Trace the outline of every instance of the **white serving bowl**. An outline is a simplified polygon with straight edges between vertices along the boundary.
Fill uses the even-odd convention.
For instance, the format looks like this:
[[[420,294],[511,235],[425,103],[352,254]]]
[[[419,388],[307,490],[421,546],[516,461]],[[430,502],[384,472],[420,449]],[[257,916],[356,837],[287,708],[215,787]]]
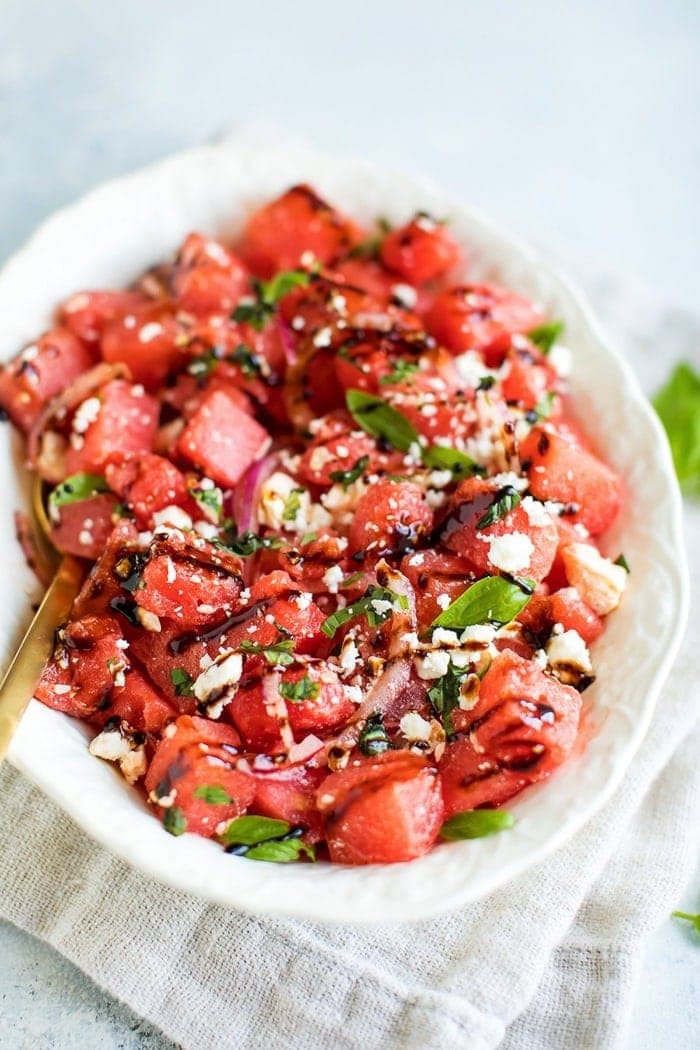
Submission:
[[[94,839],[148,876],[221,905],[257,913],[358,923],[417,919],[453,909],[481,897],[538,862],[573,835],[610,797],[647,730],[658,694],[678,646],[686,616],[687,588],[679,494],[665,436],[627,365],[609,345],[584,301],[537,253],[501,233],[474,212],[422,181],[386,172],[358,160],[324,156],[302,148],[230,142],[189,151],[132,175],[107,183],[48,220],[0,274],[0,359],[5,359],[49,324],[56,304],[78,289],[125,286],[147,267],[171,254],[188,231],[195,229],[225,237],[236,234],[249,210],[298,181],[309,181],[351,215],[369,222],[380,214],[398,223],[420,208],[450,219],[452,232],[471,252],[470,277],[494,277],[541,302],[551,315],[566,321],[566,341],[575,354],[571,384],[578,414],[601,451],[627,481],[630,499],[604,544],[613,557],[623,550],[632,566],[627,593],[593,652],[598,679],[585,695],[591,737],[586,747],[551,778],[508,806],[518,819],[513,830],[491,838],[439,846],[430,855],[407,864],[350,868],[325,863],[282,865],[255,863],[227,855],[218,845],[193,835],[171,838],[111,766],[90,756],[81,724],[32,701],[13,743],[9,760],[48,794]],[[7,663],[30,616],[31,576],[13,536],[12,511],[27,501],[19,443],[6,426],[0,437],[0,576],[5,582],[0,612],[0,652]]]

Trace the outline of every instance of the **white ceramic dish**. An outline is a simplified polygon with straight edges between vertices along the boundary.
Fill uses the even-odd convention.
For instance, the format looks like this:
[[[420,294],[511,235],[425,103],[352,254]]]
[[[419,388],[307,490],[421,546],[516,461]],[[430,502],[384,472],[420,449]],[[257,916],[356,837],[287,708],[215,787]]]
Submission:
[[[397,222],[421,207],[451,220],[452,230],[472,251],[472,276],[493,276],[542,302],[552,315],[563,318],[575,361],[572,383],[579,414],[604,454],[628,480],[630,504],[605,542],[613,555],[624,549],[633,569],[624,603],[612,618],[593,655],[599,679],[585,695],[593,711],[594,733],[587,747],[551,779],[509,806],[518,819],[514,830],[492,838],[443,846],[411,864],[350,869],[338,866],[258,864],[226,855],[217,845],[194,836],[171,838],[109,765],[88,756],[85,731],[74,721],[32,702],[13,744],[9,759],[58,803],[91,836],[149,877],[222,905],[254,912],[357,923],[415,919],[450,910],[483,896],[537,862],[567,839],[608,800],[647,730],[657,696],[676,651],[686,616],[687,590],[679,495],[664,434],[628,367],[608,345],[585,303],[540,257],[424,182],[380,171],[363,162],[314,154],[306,149],[230,142],[181,154],[131,176],[108,183],[48,220],[0,274],[0,357],[6,358],[48,324],[56,303],[82,287],[122,287],[151,264],[169,255],[191,228],[221,235],[235,234],[249,209],[295,182],[307,179],[351,214],[368,221],[381,214]],[[5,594],[0,610],[0,650],[6,662],[30,615],[31,576],[13,539],[12,510],[25,500],[26,481],[19,470],[19,444],[5,427],[0,436],[0,537],[0,571]]]

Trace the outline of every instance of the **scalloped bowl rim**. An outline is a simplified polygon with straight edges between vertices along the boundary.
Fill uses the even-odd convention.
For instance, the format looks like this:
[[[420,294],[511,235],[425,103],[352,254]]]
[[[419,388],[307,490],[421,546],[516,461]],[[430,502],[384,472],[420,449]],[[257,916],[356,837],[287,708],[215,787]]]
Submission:
[[[659,692],[678,649],[687,615],[688,587],[683,544],[681,500],[665,435],[627,363],[611,348],[584,297],[536,252],[424,180],[388,173],[366,162],[321,154],[305,148],[229,140],[215,146],[195,148],[105,183],[47,219],[0,273],[0,360],[45,325],[56,301],[80,287],[71,276],[83,263],[65,259],[79,249],[97,274],[96,285],[127,280],[171,249],[190,227],[225,233],[259,199],[305,177],[344,207],[366,219],[381,212],[397,220],[419,207],[450,215],[459,237],[475,246],[474,275],[498,275],[549,302],[573,328],[572,348],[592,354],[594,369],[615,382],[614,397],[605,382],[594,395],[581,361],[572,381],[594,419],[600,397],[625,420],[648,457],[643,478],[656,489],[655,530],[646,536],[635,517],[615,526],[608,542],[623,536],[649,558],[645,572],[631,574],[631,591],[594,652],[606,669],[594,686],[593,722],[600,719],[583,754],[575,756],[549,781],[529,790],[509,806],[518,819],[512,832],[489,839],[440,846],[428,856],[406,864],[351,868],[329,865],[264,865],[226,856],[217,845],[191,835],[176,839],[164,833],[137,795],[110,767],[87,754],[85,731],[77,723],[32,701],[9,752],[10,761],[57,803],[91,837],[144,875],[222,906],[258,914],[354,923],[374,923],[421,919],[455,909],[487,895],[541,861],[575,834],[611,797],[647,731]],[[0,649],[7,662],[30,615],[25,592],[32,589],[28,571],[20,565],[16,550],[0,555],[0,569],[10,569],[18,581],[0,614]],[[0,520],[0,535],[8,536],[11,509],[26,493],[26,481],[16,469],[19,443],[7,438],[10,454],[0,458],[0,478],[8,495]],[[633,492],[644,501],[635,448],[620,451]],[[636,685],[627,687],[616,662],[621,651]],[[616,448],[604,426],[598,428],[606,454],[614,460]],[[632,599],[641,603],[643,630],[631,616]],[[648,607],[657,601],[664,625],[655,626]],[[601,687],[607,679],[618,703],[608,703]],[[622,651],[611,632],[631,641]],[[103,229],[106,240],[95,246]],[[134,207],[133,227],[126,229]]]

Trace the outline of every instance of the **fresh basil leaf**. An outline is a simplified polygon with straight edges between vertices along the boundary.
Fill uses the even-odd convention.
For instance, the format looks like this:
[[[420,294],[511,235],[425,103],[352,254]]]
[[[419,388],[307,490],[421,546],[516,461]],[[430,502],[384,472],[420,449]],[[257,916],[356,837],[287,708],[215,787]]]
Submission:
[[[674,917],[690,922],[695,928],[696,932],[700,933],[700,913],[696,914],[688,913],[683,911],[675,910],[670,914]]]
[[[381,398],[356,389],[351,389],[346,392],[346,402],[348,409],[359,426],[372,436],[386,441],[397,450],[407,452],[413,443],[418,443],[418,433],[408,419]]]
[[[492,388],[496,382],[496,377],[492,375],[485,375],[480,378],[476,387],[476,391],[486,391]]]
[[[428,690],[428,697],[435,712],[442,724],[446,734],[450,737],[454,732],[454,727],[452,721],[452,713],[459,705],[461,684],[467,673],[467,669],[459,669],[450,665],[448,672],[430,686]]]
[[[459,450],[447,446],[435,445],[422,450],[422,458],[424,465],[437,470],[450,470],[455,478],[468,477],[484,473],[484,469],[477,465],[473,459]]]
[[[366,756],[375,756],[392,748],[392,744],[386,732],[383,721],[383,716],[380,712],[369,716],[359,734],[358,741],[359,750]]]
[[[253,845],[273,839],[280,838],[290,832],[291,827],[287,822],[262,816],[246,815],[234,819],[228,826],[220,837],[220,841],[227,845]]]
[[[217,366],[225,356],[222,350],[218,347],[214,347],[195,357],[187,366],[186,372],[191,375],[199,379],[208,378]]]
[[[187,822],[183,811],[180,807],[175,806],[164,809],[162,820],[163,826],[168,833],[176,837],[182,835],[187,829]]]
[[[238,323],[247,323],[257,331],[261,331],[275,312],[275,308],[280,299],[297,287],[307,285],[310,279],[309,274],[304,271],[286,271],[278,274],[269,281],[254,281],[253,285],[256,296],[253,301],[240,303],[233,312],[232,319]]]
[[[531,593],[526,593],[519,584],[505,579],[500,577],[486,577],[473,584],[433,621],[432,626],[454,629],[460,629],[479,624],[490,623],[496,626],[502,626],[514,620],[530,601]],[[534,587],[531,581],[527,580],[525,585]]]
[[[284,699],[294,703],[301,703],[305,701],[316,699],[320,692],[320,687],[319,683],[312,680],[305,675],[296,681],[282,681],[279,685],[279,693]]]
[[[442,826],[440,833],[441,838],[452,841],[485,837],[513,827],[515,823],[513,816],[508,812],[500,809],[481,809],[458,813],[447,820]]]
[[[90,498],[97,494],[109,491],[109,488],[103,476],[81,472],[70,476],[54,488],[49,497],[49,505],[56,508]]]
[[[385,622],[399,609],[404,610],[408,608],[408,600],[404,595],[400,595],[386,588],[371,586],[363,597],[342,609],[338,609],[321,623],[321,631],[328,637],[333,638],[339,627],[357,616],[364,615],[370,626],[376,626]],[[388,607],[377,609],[376,603],[386,603]]]
[[[353,466],[353,467],[347,470],[341,470],[331,471],[329,476],[331,481],[342,485],[343,489],[347,491],[350,485],[357,481],[367,469],[369,465],[369,456],[365,455],[358,459]]]
[[[199,785],[193,793],[195,798],[200,799],[212,805],[224,805],[233,804],[235,801],[221,785]]]
[[[405,381],[418,371],[419,365],[415,362],[400,358],[394,362],[392,372],[380,378],[379,383],[380,386],[396,384],[401,383]]]
[[[249,849],[245,855],[247,859],[258,861],[264,861],[276,863],[288,863],[298,861],[303,855],[312,861],[316,859],[314,847],[307,844],[298,838],[291,838],[264,842]]]
[[[261,537],[249,530],[238,535],[235,526],[224,529],[220,536],[211,541],[214,545],[223,547],[242,557],[247,557],[263,549],[270,549],[274,550],[282,548],[285,544],[283,538],[277,535],[272,535]]]
[[[294,522],[301,508],[301,501],[300,496],[305,492],[305,488],[295,488],[290,493],[285,502],[281,516],[283,521]]]
[[[554,405],[555,395],[553,391],[547,391],[536,405],[532,411],[527,413],[528,422],[531,416],[533,417],[532,422],[545,420],[550,416]]]
[[[262,655],[271,666],[288,666],[294,663],[294,639],[281,639],[265,647],[248,640],[241,641],[239,648],[243,652],[251,654]]]
[[[318,539],[318,533],[314,531],[306,532],[301,538],[300,543],[303,546],[310,544]]]
[[[623,552],[614,560],[614,564],[623,567],[628,574],[632,571],[631,570],[629,563]]]
[[[520,504],[521,498],[518,492],[511,485],[506,485],[497,492],[493,502],[486,512],[480,517],[476,524],[476,528],[480,530],[487,528],[504,518],[514,509]]]
[[[194,680],[184,668],[173,668],[170,672],[170,678],[175,690],[176,695],[181,696],[190,697],[194,696],[193,688]]]
[[[261,357],[251,348],[245,344],[239,344],[226,359],[239,366],[243,375],[248,378],[254,378],[262,376],[269,370]]]
[[[700,497],[700,374],[688,363],[680,363],[675,368],[667,383],[656,395],[652,402],[667,432],[675,468],[682,489],[685,494]]]
[[[340,583],[338,588],[342,589],[348,589],[353,587],[365,577],[365,572],[359,571],[346,576]]]
[[[565,327],[563,321],[555,321],[536,327],[527,333],[529,340],[537,346],[541,351],[545,355],[549,354],[554,344],[563,332]]]
[[[218,524],[221,519],[223,511],[223,494],[221,489],[215,486],[210,488],[195,487],[190,489],[190,494],[200,506],[207,519],[214,524]]]

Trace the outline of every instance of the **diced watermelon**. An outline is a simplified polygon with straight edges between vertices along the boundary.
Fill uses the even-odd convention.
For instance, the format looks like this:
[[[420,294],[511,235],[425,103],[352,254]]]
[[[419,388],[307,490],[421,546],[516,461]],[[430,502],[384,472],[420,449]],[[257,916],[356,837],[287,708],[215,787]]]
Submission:
[[[131,453],[151,452],[158,424],[159,408],[156,400],[143,392],[143,388],[133,386],[125,380],[115,379],[103,386],[90,402],[95,401],[95,414],[88,417],[94,421],[88,423],[85,430],[72,435],[66,458],[66,475],[83,472],[103,474],[106,463],[114,456],[122,457]],[[75,419],[79,420],[85,402],[78,408]]]
[[[164,457],[149,453],[141,455],[134,455],[107,464],[105,471],[106,480],[110,487],[127,505],[142,528],[151,527],[153,514],[168,506],[185,504],[188,499],[188,491],[184,475],[174,464]]]
[[[157,390],[183,354],[178,340],[182,330],[168,304],[149,303],[133,309],[128,314],[116,316],[105,324],[101,340],[101,352],[104,360],[112,363],[121,362],[127,366],[135,382],[142,383],[150,390]]]
[[[439,223],[425,215],[418,215],[412,221],[389,232],[382,243],[380,254],[383,264],[412,284],[423,284],[442,276],[457,265],[461,258],[460,248],[444,224]]]
[[[326,838],[332,862],[350,864],[393,863],[418,858],[429,850],[437,838],[443,819],[443,808],[438,777],[435,770],[424,757],[408,752],[389,751],[374,758],[362,761],[332,774],[320,784],[317,795],[318,808],[326,816]]]
[[[117,498],[110,493],[101,493],[87,499],[65,504],[57,508],[58,522],[52,522],[51,537],[53,543],[60,551],[93,560],[97,559],[103,551],[113,528],[112,516],[117,505]]]
[[[143,570],[141,581],[143,585],[136,590],[135,597],[138,605],[159,617],[168,618],[184,627],[202,626],[215,620],[224,620],[232,611],[237,604],[242,586],[241,578],[218,572],[191,561],[162,554],[150,559]]]
[[[65,328],[57,328],[41,336],[37,343],[26,348],[0,370],[0,406],[20,429],[27,432],[49,400],[69,385],[83,372],[90,368],[94,360],[94,355],[88,347]]]
[[[560,590],[552,595],[550,601],[552,622],[562,624],[566,630],[575,630],[583,638],[587,645],[592,644],[601,634],[604,628],[604,621],[582,598],[575,587],[568,587]]]
[[[322,830],[322,819],[316,807],[316,793],[320,783],[327,775],[327,768],[311,768],[300,764],[284,765],[275,765],[268,769],[254,767],[251,774],[255,787],[255,795],[249,809],[254,813],[285,821],[294,826],[301,826],[309,830],[314,839],[320,838]]]
[[[207,395],[181,435],[177,447],[179,453],[200,468],[216,482],[226,487],[234,487],[252,463],[263,455],[269,446],[270,437],[267,431],[250,416],[241,410],[229,395],[221,390],[214,390]]]
[[[124,685],[115,684],[110,695],[111,705],[91,718],[92,723],[103,725],[111,718],[117,717],[124,721],[134,730],[158,735],[169,722],[177,717],[178,711],[161,695],[141,672],[133,667],[124,674]]]
[[[568,435],[558,432],[550,425],[537,425],[520,445],[520,459],[526,465],[532,494],[540,500],[554,500],[571,506],[570,521],[583,523],[592,535],[599,535],[612,524],[622,505],[622,483],[617,474],[592,453],[583,448]]]
[[[240,260],[222,244],[197,233],[191,233],[186,238],[179,252],[171,283],[179,305],[185,310],[196,314],[219,313],[230,313],[244,293],[248,291],[249,277],[247,270]]]
[[[48,664],[36,688],[35,696],[49,706],[76,717],[88,717],[109,706],[111,691],[117,669],[128,665],[121,643],[123,638],[120,628],[114,619],[106,616],[86,616],[71,623],[65,630],[66,645],[59,659]]]

